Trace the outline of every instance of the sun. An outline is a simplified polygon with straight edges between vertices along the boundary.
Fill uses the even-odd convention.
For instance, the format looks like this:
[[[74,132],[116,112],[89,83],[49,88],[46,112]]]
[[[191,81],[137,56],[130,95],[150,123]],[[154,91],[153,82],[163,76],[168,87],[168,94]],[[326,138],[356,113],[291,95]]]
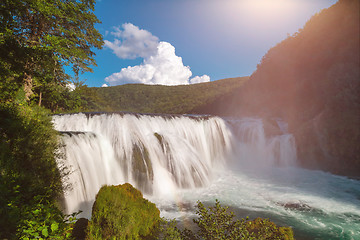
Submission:
[[[298,4],[297,0],[241,0],[243,1],[239,1],[239,5],[244,8],[248,11],[252,13],[261,14],[280,14],[288,11],[292,9]]]
[[[239,7],[246,16],[250,19],[260,24],[278,24],[285,21],[299,9],[301,4],[296,0],[244,0],[239,2]]]

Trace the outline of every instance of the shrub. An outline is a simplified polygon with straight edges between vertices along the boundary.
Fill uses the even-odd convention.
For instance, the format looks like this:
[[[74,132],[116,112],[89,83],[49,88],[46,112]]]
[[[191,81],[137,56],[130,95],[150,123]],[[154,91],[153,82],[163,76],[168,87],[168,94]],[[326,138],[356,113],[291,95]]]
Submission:
[[[63,215],[59,208],[55,206],[50,202],[45,202],[43,203],[41,199],[36,198],[34,202],[24,209],[22,213],[22,218],[20,222],[20,226],[17,230],[17,234],[19,239],[23,240],[36,239],[70,239],[72,232],[77,213],[70,215]]]
[[[255,238],[256,239],[275,239],[290,240],[294,239],[293,236],[293,232],[291,228],[289,227],[279,227],[268,219],[256,218],[255,220],[249,221],[246,222],[246,228]]]
[[[143,198],[142,193],[133,187],[128,183],[116,186],[103,186],[98,192],[92,211],[92,218],[87,229],[87,239],[136,239],[143,238],[151,234],[152,232],[157,226],[160,220],[160,212],[154,204]]]
[[[153,240],[151,239],[168,240],[182,240],[183,238],[181,230],[180,230],[176,227],[177,223],[175,219],[171,220],[168,220],[164,218],[161,218],[161,220],[158,225],[156,230],[155,230],[153,235],[150,237],[145,239]]]
[[[27,220],[32,221],[32,214],[35,209],[42,211],[49,208],[55,208],[52,210],[57,211],[55,204],[56,199],[62,192],[61,171],[58,170],[56,162],[56,152],[58,145],[58,134],[52,127],[51,119],[45,109],[36,106],[32,107],[19,100],[15,102],[0,103],[0,209],[0,238],[14,238],[17,231],[18,238],[22,237],[22,229],[27,227]]]
[[[193,220],[199,229],[197,233],[195,233],[187,229],[182,232],[183,239],[203,239],[207,240],[224,239],[232,240],[245,239],[275,239],[290,240],[294,239],[292,229],[289,227],[278,227],[272,222],[267,219],[258,218],[252,221],[248,220],[249,219],[234,220],[234,212],[228,212],[228,207],[222,207],[217,199],[215,205],[216,206],[207,208],[200,202],[198,202],[196,212],[199,216],[199,218]]]
[[[62,192],[61,172],[57,169],[56,154],[59,142],[57,131],[54,130],[51,122],[51,118],[46,110],[36,106],[32,107],[22,104],[6,103],[8,104],[0,104],[0,133],[1,137],[0,144],[0,162],[1,174],[3,178],[11,179],[17,183],[20,191],[25,202],[33,199],[35,195],[49,196],[49,199],[54,199],[59,196]]]

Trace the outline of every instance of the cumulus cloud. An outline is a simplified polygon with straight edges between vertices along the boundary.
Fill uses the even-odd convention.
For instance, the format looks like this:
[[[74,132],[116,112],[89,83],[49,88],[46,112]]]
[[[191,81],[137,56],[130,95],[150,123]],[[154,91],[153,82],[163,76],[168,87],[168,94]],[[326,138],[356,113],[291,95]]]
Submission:
[[[118,72],[111,75],[105,78],[105,81],[112,85],[116,85],[128,83],[159,84],[164,85],[180,85],[204,82],[210,81],[210,77],[206,75],[200,76],[202,77],[197,76],[189,80],[192,75],[190,67],[184,65],[181,57],[177,56],[175,53],[175,47],[169,43],[163,41],[159,42],[158,38],[147,31],[139,28],[131,23],[122,24],[123,30],[117,28],[116,31],[111,33],[115,38],[113,42],[105,40],[105,45],[113,50],[116,55],[120,58],[127,59],[132,59],[138,57],[143,58],[143,62],[139,65],[123,68]]]
[[[210,77],[207,75],[202,75],[204,76],[199,77],[201,76],[197,76],[195,77],[190,79],[190,83],[193,84],[199,83],[208,82],[210,81]]]
[[[108,87],[108,85],[106,84],[104,84],[100,87]]]
[[[188,81],[192,74],[189,67],[183,65],[182,58],[175,55],[175,49],[170,43],[164,42],[160,42],[157,48],[157,52],[154,56],[144,59],[144,62],[140,65],[124,68],[119,72],[114,74],[104,79],[112,85],[121,84],[128,82],[133,83],[156,84],[168,85],[172,85],[189,84]]]
[[[114,32],[109,33],[114,36],[115,36],[115,40],[113,42],[106,40],[104,42],[106,47],[112,49],[115,54],[120,58],[125,59],[134,59],[138,57],[145,58],[149,57],[155,54],[157,50],[159,39],[146,30],[140,29],[136,26],[130,23],[126,23],[122,25],[123,30],[117,27]]]

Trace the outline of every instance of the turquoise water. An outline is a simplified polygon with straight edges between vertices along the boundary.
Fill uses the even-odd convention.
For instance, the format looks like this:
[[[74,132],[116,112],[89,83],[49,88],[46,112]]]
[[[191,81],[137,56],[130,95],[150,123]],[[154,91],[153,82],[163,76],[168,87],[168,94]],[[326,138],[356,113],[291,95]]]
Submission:
[[[219,173],[210,186],[201,189],[184,190],[176,196],[177,204],[168,200],[160,199],[153,199],[162,211],[162,215],[169,218],[176,218],[180,220],[189,220],[195,217],[193,212],[197,200],[213,205],[215,199],[219,199],[222,205],[228,205],[233,212],[239,217],[247,217],[253,218],[260,217],[269,218],[278,224],[293,227],[296,239],[360,239],[360,181],[346,178],[319,171],[314,171],[295,168],[265,168],[256,170],[232,166],[230,170]]]

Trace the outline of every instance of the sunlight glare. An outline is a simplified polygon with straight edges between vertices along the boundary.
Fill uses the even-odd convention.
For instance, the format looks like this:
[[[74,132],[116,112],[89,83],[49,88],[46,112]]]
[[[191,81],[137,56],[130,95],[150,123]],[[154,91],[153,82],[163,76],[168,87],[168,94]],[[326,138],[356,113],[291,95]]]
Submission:
[[[251,19],[255,19],[260,22],[266,21],[270,21],[273,23],[277,23],[278,21],[285,20],[287,16],[291,15],[296,9],[301,4],[296,0],[244,0],[239,2],[240,6],[239,7],[243,9],[246,13],[245,14]]]
[[[286,12],[290,10],[297,4],[297,0],[242,0],[244,1],[240,1],[240,4],[248,11],[252,13],[263,14],[280,14]]]
[[[280,29],[286,29],[289,25],[293,24],[293,22],[296,18],[297,13],[303,9],[306,4],[298,0],[243,0],[237,2],[237,7],[239,12],[242,16],[242,20],[246,23],[244,26],[247,31],[252,34],[258,36],[259,34],[264,36],[277,35],[278,37]]]

